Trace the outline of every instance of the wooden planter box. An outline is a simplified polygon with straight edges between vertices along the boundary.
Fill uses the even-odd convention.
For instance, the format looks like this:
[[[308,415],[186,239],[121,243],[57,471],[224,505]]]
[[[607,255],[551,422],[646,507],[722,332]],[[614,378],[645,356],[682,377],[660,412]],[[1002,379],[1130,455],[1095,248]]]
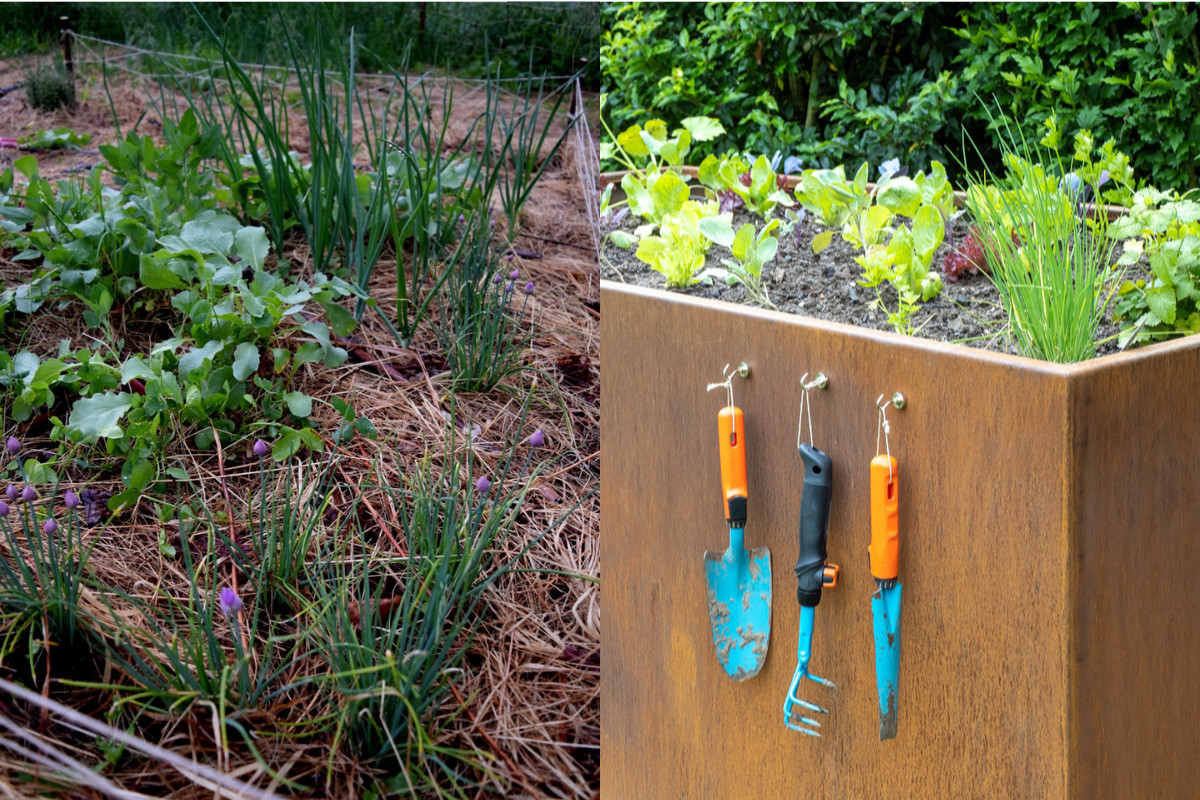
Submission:
[[[1068,367],[603,281],[602,552],[605,617],[601,682],[603,798],[1183,798],[1200,792],[1200,538],[1200,336]],[[726,396],[704,388],[739,360],[752,366],[748,380],[735,379],[735,401],[745,411],[750,501],[745,544],[771,549],[774,594],[769,655],[760,675],[739,684],[727,677],[715,657],[706,606],[703,552],[729,543],[721,503],[716,418]],[[801,374],[827,374],[830,387],[812,393],[816,445],[832,456],[835,476],[828,549],[842,576],[817,607],[811,671],[839,684],[835,694],[807,682],[800,696],[832,707],[822,740],[785,729],[781,709],[796,662],[798,612],[793,574],[802,473],[796,446]],[[904,588],[898,738],[879,742],[870,608],[868,462],[876,451],[876,397],[905,393],[908,407],[888,413],[900,473],[900,573]]]

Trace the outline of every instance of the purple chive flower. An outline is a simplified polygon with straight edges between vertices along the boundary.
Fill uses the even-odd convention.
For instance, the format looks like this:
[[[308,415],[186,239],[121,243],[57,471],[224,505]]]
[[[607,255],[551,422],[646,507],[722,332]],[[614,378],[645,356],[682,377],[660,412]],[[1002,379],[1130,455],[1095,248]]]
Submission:
[[[67,508],[72,510],[78,507],[80,503],[80,499],[78,495],[70,489],[65,494],[64,499],[64,503]]]
[[[461,224],[465,223],[465,217],[464,215],[460,213],[458,217],[458,222]]]
[[[0,501],[0,516],[8,516],[10,512],[9,504],[3,501]]]
[[[220,590],[219,604],[221,612],[226,615],[233,615],[237,613],[242,609],[243,605],[241,600],[233,589],[229,587],[225,587]]]
[[[534,283],[531,281],[526,284],[524,288],[524,292],[528,295],[532,295],[534,293],[535,287]]]
[[[509,275],[510,280],[514,281],[518,279],[520,274],[518,269],[514,269]]]
[[[253,446],[253,453],[260,458],[266,455],[268,451],[268,445],[261,439],[257,439]]]
[[[496,221],[494,220],[490,220],[489,225],[490,229],[494,229],[496,225]]]
[[[14,502],[18,499],[19,491],[15,484],[9,484],[6,490],[5,494],[9,502]]]
[[[503,280],[503,276],[498,273],[493,277],[493,282],[498,286]]]
[[[485,494],[490,491],[491,483],[489,479],[485,476],[479,478],[475,485],[476,491],[482,494]]]
[[[507,260],[512,261],[513,257],[514,254],[510,252],[506,255]]]
[[[49,519],[44,523],[43,528],[46,535],[54,535],[58,530],[58,523],[53,519]]]
[[[20,498],[26,502],[31,502],[37,498],[37,492],[31,485],[26,485],[21,491]]]
[[[16,455],[21,449],[21,442],[15,437],[9,437],[6,442],[7,451],[12,455]]]
[[[529,439],[529,444],[535,448],[543,446],[545,442],[545,436],[540,428],[533,433]]]

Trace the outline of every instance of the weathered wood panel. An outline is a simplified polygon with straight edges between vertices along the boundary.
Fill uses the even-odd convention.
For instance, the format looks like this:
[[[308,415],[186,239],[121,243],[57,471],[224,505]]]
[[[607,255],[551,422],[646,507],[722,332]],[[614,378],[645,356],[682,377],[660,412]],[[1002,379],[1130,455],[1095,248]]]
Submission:
[[[864,797],[1065,797],[1068,792],[1070,635],[1068,540],[1069,509],[1068,368],[606,283],[602,287],[602,344],[608,354],[602,377],[602,562],[606,624],[602,662],[602,793],[605,798]],[[703,550],[726,547],[715,425],[724,396],[703,391],[727,363],[749,362],[751,378],[735,380],[735,401],[745,410],[750,500],[746,544],[771,548],[774,594],[770,652],[761,674],[741,684],[728,679],[715,658],[705,604]],[[798,610],[792,573],[802,475],[796,444],[801,374],[820,370],[830,377],[829,389],[812,392],[815,444],[832,456],[835,473],[828,552],[843,576],[817,607],[812,671],[839,684],[835,697],[811,683],[801,695],[832,706],[823,740],[814,740],[784,728],[781,709],[796,660]],[[889,411],[892,450],[901,469],[900,568],[904,592],[899,734],[894,741],[879,743],[870,610],[868,464],[876,449],[876,396],[900,390],[910,398],[905,411]]]

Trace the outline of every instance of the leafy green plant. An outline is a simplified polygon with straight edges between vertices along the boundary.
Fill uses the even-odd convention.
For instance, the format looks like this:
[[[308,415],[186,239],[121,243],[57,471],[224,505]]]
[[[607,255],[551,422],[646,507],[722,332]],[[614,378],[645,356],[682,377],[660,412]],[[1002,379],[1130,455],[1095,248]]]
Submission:
[[[722,224],[726,229],[731,225],[732,213],[718,215],[715,201],[702,204],[687,200],[676,213],[668,213],[661,222],[658,235],[646,235],[639,241],[636,257],[664,276],[668,288],[684,288],[700,281],[706,255],[714,238],[705,231],[719,232]]]
[[[846,180],[844,166],[840,165],[832,169],[804,170],[795,194],[796,200],[810,213],[814,214],[821,225],[830,228],[840,228],[860,204],[866,192],[867,172],[861,169],[852,183]]]
[[[1111,223],[1106,231],[1109,237],[1123,241],[1124,251],[1116,266],[1127,268],[1136,264],[1143,255],[1147,257],[1151,273],[1150,279],[1126,280],[1120,283],[1114,303],[1114,319],[1131,320],[1132,324],[1120,333],[1120,347],[1200,332],[1200,203],[1176,192],[1168,193],[1146,187],[1135,193],[1130,200],[1129,213]]]
[[[770,219],[757,234],[753,223],[745,223],[735,234],[728,220],[717,220],[705,229],[705,234],[718,244],[729,248],[734,258],[721,260],[729,272],[727,279],[743,285],[751,301],[767,308],[775,308],[762,281],[762,271],[765,265],[775,258],[778,248],[778,240],[770,234],[782,225],[778,219]]]
[[[982,234],[982,242],[991,266],[990,276],[999,293],[1020,351],[1030,357],[1063,363],[1085,360],[1094,355],[1096,327],[1111,297],[1103,298],[1103,285],[1108,276],[1112,245],[1104,233],[1106,217],[1100,214],[1097,228],[1091,231],[1076,217],[1074,202],[1059,187],[1059,179],[1047,172],[1038,154],[1017,131],[1009,130],[1005,154],[1006,175],[1002,178],[990,173],[986,177],[996,190],[984,191],[981,179],[971,177],[966,206]],[[1051,152],[1046,158],[1062,174],[1066,172]]]
[[[761,155],[749,166],[738,156],[729,156],[719,159],[711,154],[699,165],[699,180],[717,192],[731,192],[741,199],[747,209],[765,220],[770,218],[777,206],[788,208],[796,204],[779,185],[775,172],[766,156]]]
[[[44,129],[18,139],[20,145],[31,148],[44,149],[53,149],[66,148],[79,149],[88,145],[91,140],[91,133],[78,133],[67,127],[60,127],[50,130]]]
[[[680,173],[693,141],[705,141],[723,133],[723,128],[714,119],[705,117],[688,117],[669,137],[667,124],[661,119],[648,120],[644,126],[634,125],[615,135],[604,125],[609,139],[602,144],[603,151],[629,171],[622,179],[621,183],[630,211],[657,225],[666,215],[678,212],[689,198],[690,192],[687,182]]]

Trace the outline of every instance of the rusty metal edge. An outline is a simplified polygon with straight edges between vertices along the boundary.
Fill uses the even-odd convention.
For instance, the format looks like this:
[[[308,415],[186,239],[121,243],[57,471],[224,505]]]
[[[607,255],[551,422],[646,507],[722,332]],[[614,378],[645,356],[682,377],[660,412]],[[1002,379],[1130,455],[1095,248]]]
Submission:
[[[851,337],[892,343],[898,346],[923,350],[930,353],[948,353],[959,357],[997,363],[1006,363],[1018,368],[1069,376],[1079,375],[1132,361],[1152,362],[1159,359],[1170,358],[1173,352],[1200,347],[1200,334],[1145,346],[1129,351],[1110,354],[1074,364],[1058,364],[1021,356],[968,347],[964,345],[907,336],[888,331],[880,331],[798,315],[716,300],[707,299],[661,289],[634,286],[604,279],[600,283],[601,290],[655,298],[665,302],[721,309],[728,312],[773,319],[782,323],[807,327],[838,330]]]

